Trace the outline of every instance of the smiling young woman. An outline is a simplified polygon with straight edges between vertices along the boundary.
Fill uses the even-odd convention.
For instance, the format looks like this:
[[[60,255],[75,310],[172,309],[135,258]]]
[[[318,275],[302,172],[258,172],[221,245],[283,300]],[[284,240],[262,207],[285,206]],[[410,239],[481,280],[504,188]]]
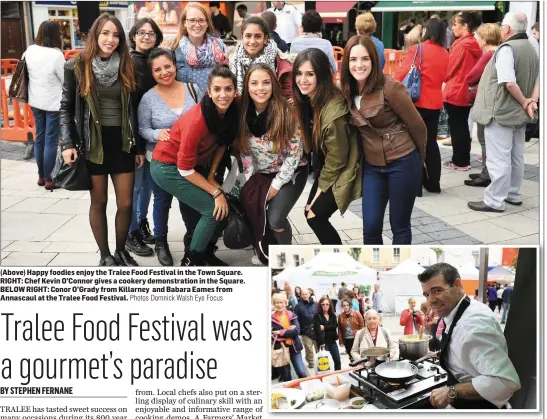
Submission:
[[[189,2],[181,14],[178,34],[173,43],[171,48],[176,52],[177,74],[177,80],[187,83],[191,82],[195,84],[202,93],[206,92],[208,87],[208,77],[215,66],[216,62],[225,62],[225,57],[224,55],[226,48],[222,41],[214,36],[214,28],[209,10],[199,3],[195,2]]]
[[[219,223],[228,215],[228,205],[220,186],[213,178],[226,148],[232,144],[238,131],[239,115],[238,105],[234,100],[236,96],[235,77],[226,65],[217,64],[209,76],[209,88],[198,105],[193,107],[179,118],[168,132],[157,132],[159,141],[152,154],[151,172],[154,180],[161,188],[199,213],[200,217],[195,227],[191,242],[185,249],[185,254],[181,262],[181,266],[207,266],[206,253],[208,244],[221,234]],[[163,100],[171,100],[168,95],[163,96]],[[217,265],[224,262],[218,260]]]
[[[237,46],[234,53],[229,58],[230,68],[236,76],[238,92],[241,94],[244,88],[244,79],[248,68],[253,64],[264,64],[270,67],[275,73],[277,79],[280,83],[285,96],[292,103],[292,83],[291,78],[292,64],[288,60],[290,56],[282,53],[278,48],[276,43],[271,38],[270,33],[270,29],[264,19],[258,16],[254,16],[244,21],[242,28],[242,40]]]
[[[135,74],[136,93],[134,97],[137,109],[144,94],[157,84],[149,69],[148,62],[149,51],[158,46],[163,42],[163,34],[152,18],[143,18],[135,23],[129,33],[129,41],[131,48],[130,56],[132,61]],[[151,256],[154,251],[144,243],[155,243],[155,239],[150,230],[147,218],[152,191],[149,163],[146,159],[143,166],[135,171],[135,178],[133,192],[133,210],[132,219],[126,244],[126,249],[140,256]],[[143,141],[140,137],[136,126],[134,134],[139,142]]]
[[[61,147],[64,163],[71,164],[78,158],[77,143],[82,145],[92,184],[90,214],[90,224],[101,255],[100,266],[128,265],[135,266],[136,262],[125,249],[125,245],[132,214],[132,201],[135,165],[142,166],[144,158],[142,144],[134,139],[133,127],[137,127],[135,101],[130,96],[135,90],[134,70],[129,55],[129,50],[122,25],[115,16],[104,13],[93,23],[83,52],[65,65],[64,85],[61,106]],[[108,175],[113,181],[116,197],[117,209],[115,225],[116,235],[116,250],[113,257],[109,251],[106,209],[108,194]]]
[[[345,48],[341,79],[343,92],[350,110],[350,124],[358,129],[364,152],[364,166],[362,182],[363,222],[364,244],[383,244],[382,234],[384,215],[388,200],[390,205],[390,222],[393,235],[393,244],[410,244],[412,239],[411,226],[411,215],[415,200],[421,189],[421,170],[425,156],[427,136],[425,125],[403,85],[389,76],[384,76],[379,63],[379,57],[373,41],[367,36],[354,36],[348,42]]]
[[[350,133],[346,118],[349,111],[341,92],[333,84],[329,59],[323,51],[316,48],[309,48],[298,54],[294,64],[293,75],[293,90],[299,122],[304,139],[306,153],[311,151],[319,155],[320,173],[316,178],[309,195],[305,211],[307,222],[318,238],[321,244],[342,244],[339,234],[329,221],[330,217],[339,209],[343,214],[351,202],[361,196],[361,163],[362,155],[358,142]]]
[[[287,101],[272,69],[267,64],[255,64],[248,69],[244,82],[245,86],[242,97],[241,130],[236,146],[240,154],[247,182],[242,191],[242,201],[256,232],[266,232],[265,225],[272,233],[278,244],[292,244],[292,231],[288,215],[305,187],[308,174],[307,161],[303,155],[304,144],[297,126],[295,110]],[[255,250],[259,256],[266,245],[257,238],[255,245]],[[258,220],[265,212],[267,217],[262,223]],[[255,256],[253,263],[260,264]],[[247,195],[254,198],[246,200]]]

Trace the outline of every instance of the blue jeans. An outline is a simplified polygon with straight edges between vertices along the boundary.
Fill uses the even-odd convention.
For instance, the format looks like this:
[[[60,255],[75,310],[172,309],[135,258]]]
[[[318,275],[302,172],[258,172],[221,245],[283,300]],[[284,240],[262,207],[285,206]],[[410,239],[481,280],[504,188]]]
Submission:
[[[308,372],[303,362],[302,356],[301,352],[296,352],[291,349],[290,351],[290,355],[291,363],[295,371],[299,378],[304,378],[308,376]]]
[[[57,149],[60,133],[60,112],[56,111],[46,111],[32,107],[35,123],[36,135],[34,149],[35,158],[38,168],[39,178],[43,178],[51,182],[51,173],[54,167],[57,153]]]
[[[503,303],[503,311],[501,321],[502,323],[506,322],[506,318],[508,314],[510,307],[510,303]]]
[[[330,352],[331,355],[333,359],[334,363],[335,370],[341,370],[341,361],[337,342],[329,343],[325,343],[325,349]]]
[[[416,150],[409,154],[390,163],[386,166],[373,166],[365,162],[362,189],[362,204],[364,244],[383,244],[382,234],[385,209],[389,200],[389,218],[393,237],[392,244],[411,244],[412,237],[411,226],[411,216],[416,196],[419,194],[421,186],[421,164],[419,155]]]
[[[133,192],[133,210],[132,221],[129,230],[131,232],[138,230],[138,222],[147,218],[149,206],[152,194],[152,186],[151,184],[153,181],[150,174],[150,164],[146,159],[142,167],[135,170],[135,178]]]

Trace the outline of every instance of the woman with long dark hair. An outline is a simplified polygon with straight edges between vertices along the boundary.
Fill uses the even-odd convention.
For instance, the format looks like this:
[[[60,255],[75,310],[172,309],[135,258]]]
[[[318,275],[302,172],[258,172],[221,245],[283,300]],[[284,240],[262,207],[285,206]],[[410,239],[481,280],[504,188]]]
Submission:
[[[215,174],[226,147],[232,144],[238,134],[239,114],[238,104],[234,100],[236,96],[236,81],[233,74],[226,65],[217,65],[209,75],[209,89],[198,104],[182,115],[170,130],[168,140],[158,142],[152,156],[151,171],[152,177],[159,186],[182,202],[201,214],[189,246],[185,248],[185,254],[180,266],[205,266],[205,249],[215,235],[219,235],[219,224],[228,214],[228,204],[220,186],[210,178]]]
[[[480,59],[482,52],[473,33],[480,23],[480,18],[474,12],[461,12],[454,17],[452,27],[456,39],[450,48],[447,74],[445,80],[445,86],[443,90],[443,96],[444,106],[448,114],[448,123],[450,128],[453,153],[451,160],[442,163],[445,168],[461,171],[466,171],[470,169],[471,136],[468,123],[471,106],[468,99],[468,89],[467,76]]]
[[[303,155],[304,145],[297,125],[295,108],[290,106],[272,69],[267,64],[254,64],[248,70],[245,77],[245,86],[243,91],[241,111],[241,131],[236,145],[242,161],[244,174],[248,181],[242,191],[242,197],[252,196],[256,199],[250,200],[242,199],[249,216],[254,212],[261,215],[267,213],[264,222],[271,231],[277,244],[292,244],[292,228],[287,216],[300,196],[306,184],[308,172],[307,162]],[[258,256],[264,248],[256,243],[257,258],[253,258],[253,263],[260,264]],[[256,226],[261,232],[265,231],[264,224]],[[250,204],[255,210],[248,208]]]
[[[242,26],[242,40],[236,47],[234,52],[229,58],[230,69],[236,75],[238,91],[241,95],[243,91],[245,75],[249,67],[253,64],[264,64],[270,67],[274,71],[286,98],[292,103],[292,94],[291,77],[292,65],[290,61],[291,55],[282,53],[278,48],[276,43],[270,38],[271,31],[264,19],[258,16],[254,16],[245,20]]]
[[[334,363],[335,370],[341,370],[341,361],[338,346],[338,321],[333,307],[328,297],[323,297],[318,301],[317,313],[314,317],[314,326],[317,338],[317,344],[320,349],[325,349],[331,353]]]
[[[144,162],[143,145],[135,141],[132,127],[136,127],[136,109],[130,96],[135,90],[135,77],[125,33],[119,20],[113,15],[104,13],[92,24],[83,53],[68,62],[65,68],[63,94],[61,106],[61,123],[62,131],[61,146],[64,163],[71,164],[79,157],[76,146],[81,143],[91,179],[91,205],[89,213],[91,227],[101,255],[100,266],[137,266],[136,262],[125,249],[126,240],[131,220],[135,163],[140,168]],[[117,210],[115,219],[116,249],[112,257],[109,248],[106,210],[108,197],[108,179],[109,175],[114,186],[116,196]]]
[[[439,148],[436,138],[440,111],[443,105],[442,96],[442,87],[448,67],[448,52],[444,49],[445,35],[445,28],[441,20],[432,18],[428,20],[425,26],[425,34],[423,38],[423,42],[410,48],[405,54],[404,61],[395,74],[394,78],[399,81],[403,80],[408,73],[416,57],[416,63],[421,65],[421,80],[420,97],[414,104],[427,128],[427,141],[425,163],[425,169],[422,175],[422,185],[428,191],[434,193],[440,193],[441,159]]]
[[[28,103],[31,107],[34,116],[36,133],[34,152],[36,162],[38,169],[38,185],[50,191],[54,188],[51,175],[55,163],[60,127],[59,120],[64,73],[65,60],[62,50],[62,44],[60,28],[57,22],[47,20],[41,23],[35,40],[35,44],[30,46],[23,55],[25,60],[29,76],[28,89]]]
[[[156,81],[151,72],[148,63],[149,54],[152,49],[158,47],[163,42],[163,34],[152,18],[143,18],[135,23],[129,33],[129,43],[131,47],[130,55],[135,73],[135,79],[136,93],[133,97],[137,109],[144,94],[156,85]],[[131,223],[126,244],[126,249],[139,256],[152,256],[153,250],[145,244],[155,244],[155,238],[151,233],[147,217],[152,191],[149,161],[150,156],[145,160],[143,166],[135,171],[135,177],[133,195],[133,210]],[[140,142],[144,142],[140,135],[138,125],[134,131],[134,135]]]
[[[343,214],[351,202],[361,196],[361,149],[355,135],[351,134],[347,121],[348,107],[341,92],[333,85],[330,62],[326,54],[317,48],[310,48],[299,53],[294,64],[292,78],[293,90],[299,122],[304,139],[305,151],[318,153],[321,169],[312,186],[305,209],[306,220],[322,244],[342,244],[339,234],[329,221],[330,217],[338,210]]]
[[[354,36],[348,42],[345,47],[341,79],[343,92],[351,113],[350,123],[359,129],[359,136],[363,146],[365,159],[362,186],[362,203],[364,244],[383,244],[382,236],[384,215],[388,200],[390,204],[389,216],[393,238],[393,244],[410,244],[412,239],[411,226],[411,215],[415,200],[420,191],[421,183],[421,169],[425,157],[426,135],[426,127],[403,85],[389,76],[384,76],[380,66],[377,50],[372,40],[365,36]]]

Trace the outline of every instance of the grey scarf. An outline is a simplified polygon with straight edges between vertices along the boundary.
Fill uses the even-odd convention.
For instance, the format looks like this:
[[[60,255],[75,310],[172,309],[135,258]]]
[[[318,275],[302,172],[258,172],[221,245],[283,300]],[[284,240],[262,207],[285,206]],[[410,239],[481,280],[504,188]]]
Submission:
[[[120,58],[119,53],[115,51],[112,55],[109,60],[101,60],[100,56],[95,56],[92,62],[92,70],[96,79],[101,86],[105,87],[109,87],[113,85],[116,81],[118,79],[120,62]]]

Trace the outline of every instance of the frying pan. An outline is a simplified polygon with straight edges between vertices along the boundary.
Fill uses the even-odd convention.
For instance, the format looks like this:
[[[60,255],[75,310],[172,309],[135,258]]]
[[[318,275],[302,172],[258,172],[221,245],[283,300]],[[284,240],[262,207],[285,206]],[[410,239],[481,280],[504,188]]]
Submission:
[[[430,354],[415,361],[410,362],[392,361],[386,362],[376,366],[374,372],[381,378],[392,383],[403,384],[413,379],[418,373],[418,367],[414,365],[430,357]]]
[[[369,360],[370,357],[376,358],[377,361],[382,361],[386,360],[390,353],[389,348],[375,347],[371,347],[361,351],[362,359],[357,360],[350,362],[349,366],[356,366]]]

